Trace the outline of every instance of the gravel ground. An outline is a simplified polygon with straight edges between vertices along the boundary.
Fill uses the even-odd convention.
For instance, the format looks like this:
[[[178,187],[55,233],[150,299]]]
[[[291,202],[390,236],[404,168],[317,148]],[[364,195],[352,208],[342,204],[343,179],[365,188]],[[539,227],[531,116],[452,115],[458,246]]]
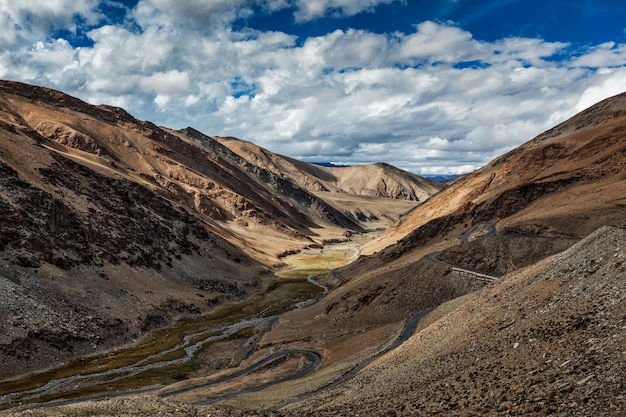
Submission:
[[[405,344],[338,388],[320,393],[284,411],[285,415],[314,416],[363,415],[423,415],[462,416],[485,415],[626,416],[626,230],[605,227],[564,252],[528,268],[504,277],[499,283],[443,306],[435,314],[440,316]]]

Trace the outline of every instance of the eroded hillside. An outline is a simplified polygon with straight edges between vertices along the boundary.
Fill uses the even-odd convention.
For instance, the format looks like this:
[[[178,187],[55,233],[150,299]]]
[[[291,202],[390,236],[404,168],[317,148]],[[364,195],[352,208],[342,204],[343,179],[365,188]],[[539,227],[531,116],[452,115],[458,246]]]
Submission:
[[[507,276],[494,285],[443,305],[423,321],[414,336],[404,345],[380,359],[343,385],[321,392],[285,409],[283,415],[314,416],[331,416],[361,413],[373,415],[525,415],[617,416],[626,414],[626,363],[623,359],[626,336],[624,318],[626,314],[626,230],[612,227],[604,227],[564,252]]]
[[[501,157],[428,199],[369,245],[366,254],[348,266],[316,279],[325,296],[269,320],[263,331],[231,344],[244,352],[231,368],[183,375],[183,380],[168,386],[152,388],[131,399],[72,405],[54,411],[113,414],[122,407],[128,415],[156,414],[237,416],[254,414],[305,415],[621,415],[626,409],[626,383],[623,356],[626,296],[625,235],[626,214],[626,95],[604,101]],[[339,178],[318,167],[300,165],[255,148],[260,164],[240,151],[250,145],[233,140],[219,141],[188,129],[177,132],[165,131],[168,146],[179,142],[182,150],[197,143],[202,152],[212,153],[240,170],[246,178],[262,177],[265,191],[321,188],[308,195],[331,193],[323,182]],[[15,144],[28,137],[32,145],[54,162],[74,153],[42,140],[39,133],[31,137],[8,119]],[[343,218],[359,227],[372,221],[340,208],[354,204],[327,199],[326,213],[336,212],[343,217],[321,216],[338,227]],[[277,234],[292,230],[296,240],[318,230],[286,211],[282,215]],[[182,252],[180,264],[173,246],[158,263],[164,272],[188,264],[192,258]],[[249,272],[261,266],[231,247],[228,266],[238,264]],[[307,219],[321,219],[290,191],[282,194]],[[250,231],[253,216],[233,218],[226,235],[238,236],[236,226]],[[182,230],[168,231],[203,248],[203,237]],[[27,281],[17,276],[7,288],[7,297],[17,295]],[[45,270],[55,258],[38,266],[25,264],[22,271]],[[22,294],[21,302],[29,311],[38,304]],[[209,240],[221,245],[219,235],[204,227]],[[70,257],[72,271],[88,262]],[[194,156],[183,152],[185,166],[194,166]],[[258,281],[245,281],[244,273],[239,289]],[[192,221],[204,221],[186,209]],[[120,180],[128,181],[132,176],[127,172]],[[225,221],[214,218],[207,225]],[[103,166],[99,161],[95,166],[99,173]],[[160,152],[170,158],[175,152]],[[216,400],[217,405],[201,405]]]
[[[2,328],[0,344],[0,372],[5,378],[130,342],[148,330],[170,323],[175,317],[203,313],[226,301],[242,299],[262,290],[272,278],[271,268],[280,263],[279,255],[362,231],[364,224],[349,213],[335,208],[288,177],[247,161],[212,138],[190,128],[174,132],[134,118],[122,109],[106,106],[93,106],[55,90],[2,80],[0,89],[0,266]],[[392,217],[409,208],[402,201],[390,200],[390,208],[398,201],[401,208],[388,211]]]

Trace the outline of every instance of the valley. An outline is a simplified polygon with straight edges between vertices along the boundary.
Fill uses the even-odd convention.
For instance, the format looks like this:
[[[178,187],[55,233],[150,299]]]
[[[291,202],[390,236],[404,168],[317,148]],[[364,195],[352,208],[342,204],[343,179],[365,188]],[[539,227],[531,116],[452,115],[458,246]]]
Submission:
[[[245,301],[222,305],[211,313],[200,317],[187,318],[150,334],[136,344],[98,356],[83,358],[43,373],[13,379],[8,382],[0,382],[0,407],[18,403],[27,404],[31,402],[52,401],[49,405],[71,403],[77,400],[54,401],[60,398],[78,398],[86,396],[91,399],[160,391],[162,397],[178,395],[210,385],[220,384],[245,375],[269,363],[278,362],[280,358],[302,355],[313,359],[314,365],[282,378],[278,377],[272,384],[307,374],[319,366],[322,358],[316,352],[303,350],[289,350],[276,352],[241,371],[234,372],[242,362],[249,362],[255,357],[256,343],[265,332],[269,331],[279,315],[294,308],[298,309],[311,304],[329,288],[315,280],[331,274],[335,269],[349,264],[357,258],[364,243],[375,238],[379,232],[353,235],[348,241],[310,249],[283,258],[286,267],[276,273],[276,278],[265,290]],[[205,369],[207,352],[221,349],[233,349],[231,362],[221,369]],[[187,379],[196,374],[206,374],[211,372],[217,373],[217,379],[211,374],[209,383],[196,381],[186,388],[162,388],[181,378]],[[241,340],[237,349],[227,344],[234,340]],[[225,373],[231,373],[226,377],[218,377]]]
[[[282,156],[237,138],[211,137],[192,128],[174,130],[138,120],[119,108],[92,105],[50,89],[3,81],[0,90],[0,316],[0,404],[6,416],[89,415],[251,416],[430,415],[618,416],[626,410],[626,321],[626,94],[618,95],[597,104],[446,186],[381,163],[350,167],[320,167]]]

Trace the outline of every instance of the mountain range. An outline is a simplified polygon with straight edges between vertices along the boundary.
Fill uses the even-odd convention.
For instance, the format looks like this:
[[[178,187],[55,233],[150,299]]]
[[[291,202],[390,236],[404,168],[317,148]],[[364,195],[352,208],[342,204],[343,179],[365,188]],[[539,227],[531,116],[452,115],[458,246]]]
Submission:
[[[240,392],[209,406],[198,401],[204,391],[187,392],[176,388],[204,383],[213,376],[205,368],[182,375],[183,382],[128,399],[128,415],[143,415],[180,407],[173,415],[248,415],[250,409],[278,415],[620,415],[626,411],[626,369],[624,360],[626,303],[626,94],[603,101],[448,185],[436,183],[383,163],[350,167],[324,167],[281,156],[240,139],[208,136],[192,128],[173,130],[135,119],[122,109],[88,104],[54,90],[7,81],[0,82],[0,314],[8,319],[0,322],[0,371],[7,379],[128,344],[180,317],[193,317],[266,291],[289,255],[319,249],[377,230],[377,237],[360,248],[357,260],[318,279],[327,292],[314,302],[278,315],[267,328],[227,345],[237,361],[217,366],[217,377],[284,350],[293,357],[241,377],[241,392],[224,385],[223,392]],[[302,352],[313,352],[322,359],[314,372],[276,384],[259,383],[306,367],[313,356]],[[111,399],[98,409],[111,413],[123,400]],[[91,403],[67,407],[97,407]]]
[[[386,227],[407,211],[443,187],[387,165],[326,169],[285,158],[242,141],[209,137],[191,128],[174,131],[135,119],[119,107],[93,106],[57,91],[13,82],[1,82],[0,91],[1,237],[3,293],[5,322],[0,343],[1,373],[8,376],[123,343],[154,327],[162,326],[175,316],[207,310],[224,301],[248,296],[267,283],[272,267],[281,264],[280,255],[339,239],[370,227]],[[359,208],[345,207],[356,200]]]

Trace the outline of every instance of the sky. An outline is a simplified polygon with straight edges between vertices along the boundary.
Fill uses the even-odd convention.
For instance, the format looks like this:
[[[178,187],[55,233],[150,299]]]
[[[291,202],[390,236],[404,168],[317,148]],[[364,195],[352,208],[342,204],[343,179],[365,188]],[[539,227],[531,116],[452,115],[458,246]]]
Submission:
[[[453,174],[470,172],[604,98],[626,91],[626,6],[619,0],[227,0],[0,0],[0,77],[55,88],[94,104],[121,106],[137,118],[175,129],[191,126],[209,135],[235,136],[284,155],[307,161],[343,164],[386,162],[418,174]]]

